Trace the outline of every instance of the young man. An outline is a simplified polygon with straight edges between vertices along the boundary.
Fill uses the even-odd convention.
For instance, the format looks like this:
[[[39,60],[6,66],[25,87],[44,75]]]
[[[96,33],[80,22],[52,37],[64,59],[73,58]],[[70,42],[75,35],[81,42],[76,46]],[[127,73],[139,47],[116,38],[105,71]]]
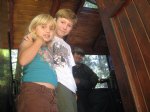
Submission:
[[[77,100],[78,112],[92,112],[92,110],[90,110],[91,105],[90,104],[89,100],[89,96],[92,91],[95,87],[95,86],[98,82],[98,76],[94,73],[92,69],[91,69],[86,65],[82,63],[84,56],[85,55],[84,50],[78,47],[75,47],[73,50],[73,56],[76,64],[73,68],[73,73],[77,86]]]
[[[77,112],[76,95],[76,85],[75,81],[73,77],[72,70],[72,66],[76,65],[75,64],[71,50],[70,45],[66,43],[63,39],[63,38],[69,34],[73,27],[76,23],[77,22],[77,18],[75,14],[72,10],[68,9],[61,9],[56,13],[55,17],[56,21],[56,30],[54,39],[52,45],[52,51],[49,52],[52,52],[54,61],[54,68],[56,72],[58,80],[58,86],[56,89],[57,102],[58,106],[59,112]]]

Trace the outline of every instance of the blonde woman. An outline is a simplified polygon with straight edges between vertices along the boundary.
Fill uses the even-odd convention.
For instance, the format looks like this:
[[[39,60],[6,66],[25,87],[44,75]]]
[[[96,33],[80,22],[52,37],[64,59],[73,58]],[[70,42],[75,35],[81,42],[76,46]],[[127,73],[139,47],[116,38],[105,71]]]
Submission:
[[[56,24],[52,16],[48,14],[41,14],[37,16],[31,21],[31,22],[28,29],[29,33],[29,34],[26,36],[33,40],[23,39],[19,49],[19,62],[22,67],[23,65],[23,74],[21,86],[20,93],[18,96],[17,103],[17,111],[20,112],[57,112],[57,109],[55,95],[55,88],[57,85],[57,77],[55,72],[53,69],[52,65],[53,61],[52,56],[48,50],[48,49],[47,45],[51,43],[52,42],[55,30]]]

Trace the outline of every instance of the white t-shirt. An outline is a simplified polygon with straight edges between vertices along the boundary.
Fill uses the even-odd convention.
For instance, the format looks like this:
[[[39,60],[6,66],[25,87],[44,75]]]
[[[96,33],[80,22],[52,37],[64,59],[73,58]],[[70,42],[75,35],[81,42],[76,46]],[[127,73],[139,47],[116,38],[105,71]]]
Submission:
[[[57,37],[54,37],[54,39],[51,45],[52,45],[52,48],[51,48],[54,61],[53,64],[55,70],[57,74],[58,82],[59,82],[69,89],[73,92],[76,93],[76,89],[77,89],[76,85],[72,72],[72,66],[76,65],[75,64],[71,50],[70,46],[61,38]]]

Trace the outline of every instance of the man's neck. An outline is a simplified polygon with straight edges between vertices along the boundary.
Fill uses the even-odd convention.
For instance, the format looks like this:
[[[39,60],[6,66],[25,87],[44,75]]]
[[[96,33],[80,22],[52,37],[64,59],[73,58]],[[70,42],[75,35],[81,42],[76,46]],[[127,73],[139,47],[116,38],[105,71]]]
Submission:
[[[76,62],[76,65],[79,66],[82,64],[80,62]]]
[[[57,37],[62,39],[65,38],[56,34],[54,35]]]

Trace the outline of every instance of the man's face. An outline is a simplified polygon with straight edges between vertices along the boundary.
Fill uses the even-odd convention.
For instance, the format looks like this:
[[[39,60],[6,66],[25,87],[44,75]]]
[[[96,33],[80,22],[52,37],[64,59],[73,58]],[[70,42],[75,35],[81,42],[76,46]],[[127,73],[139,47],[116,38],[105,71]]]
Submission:
[[[73,25],[72,21],[65,18],[57,18],[56,23],[56,34],[57,36],[62,38],[67,35],[69,34],[73,27]]]
[[[73,56],[76,64],[82,63],[80,62],[83,60],[84,56],[80,54],[76,53],[74,53]]]

